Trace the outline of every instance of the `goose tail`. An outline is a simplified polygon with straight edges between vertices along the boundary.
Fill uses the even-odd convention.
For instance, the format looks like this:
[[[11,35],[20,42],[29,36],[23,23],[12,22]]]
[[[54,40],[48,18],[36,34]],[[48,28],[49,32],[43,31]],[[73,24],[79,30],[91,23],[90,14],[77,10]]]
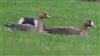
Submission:
[[[15,28],[14,24],[6,24],[8,25],[3,25],[5,30],[10,31],[11,31]]]
[[[11,25],[4,25],[2,26],[8,27]]]

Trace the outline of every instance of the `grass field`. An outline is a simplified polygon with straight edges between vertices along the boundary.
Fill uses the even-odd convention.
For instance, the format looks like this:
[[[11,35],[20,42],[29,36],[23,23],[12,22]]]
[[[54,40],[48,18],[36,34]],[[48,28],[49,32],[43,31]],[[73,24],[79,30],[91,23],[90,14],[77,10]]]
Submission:
[[[100,38],[100,3],[96,2],[77,1],[75,0],[0,0],[1,1],[0,10],[0,30],[1,34],[0,41],[0,52],[1,56],[100,56],[100,44],[99,46]],[[48,35],[36,33],[22,32],[14,31],[10,32],[5,30],[3,26],[4,24],[17,23],[18,20],[23,16],[36,16],[39,11],[48,11],[48,12],[51,17],[50,19],[47,19],[42,22],[46,25],[54,26],[59,25],[64,25],[69,26],[67,25],[72,25],[76,27],[80,27],[80,26],[85,19],[87,18],[91,18],[95,23],[97,27],[96,31],[91,28],[89,28],[89,36],[85,37],[75,36],[55,35]]]

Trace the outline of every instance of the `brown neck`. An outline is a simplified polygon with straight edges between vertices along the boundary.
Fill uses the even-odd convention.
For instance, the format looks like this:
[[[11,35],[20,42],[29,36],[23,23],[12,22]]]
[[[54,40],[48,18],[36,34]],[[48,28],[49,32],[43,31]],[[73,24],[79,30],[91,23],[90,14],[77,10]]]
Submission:
[[[38,32],[42,32],[43,30],[43,26],[42,19],[39,18],[37,19],[38,23],[36,29],[37,27]]]
[[[85,26],[84,23],[81,27],[81,31],[80,34],[81,36],[85,36],[88,35],[87,26]]]
[[[85,26],[84,23],[81,27],[81,31],[86,30],[87,30],[87,26]]]

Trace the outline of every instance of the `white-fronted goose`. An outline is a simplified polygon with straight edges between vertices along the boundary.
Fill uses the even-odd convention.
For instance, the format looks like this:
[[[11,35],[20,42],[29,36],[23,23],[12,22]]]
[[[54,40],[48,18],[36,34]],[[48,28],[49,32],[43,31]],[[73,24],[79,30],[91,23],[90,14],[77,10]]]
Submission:
[[[43,25],[42,20],[49,17],[47,13],[48,12],[43,12],[34,20],[37,20],[37,22],[35,26],[30,23],[34,21],[30,21],[35,19],[31,18],[32,17],[26,17],[24,18],[28,20],[29,18],[29,21],[24,21],[27,23],[21,24],[16,24],[4,25],[4,27],[5,25],[7,29],[14,30],[24,31],[35,32],[42,32],[43,30]]]
[[[39,14],[37,17],[27,16],[21,18],[18,22],[18,24],[30,24],[36,26],[37,26],[38,20],[38,18],[41,19],[49,18],[50,17],[46,11],[44,11],[40,13]]]
[[[58,34],[71,35],[77,35],[84,36],[88,35],[88,31],[87,28],[91,26],[95,28],[96,28],[96,27],[93,22],[92,20],[88,19],[84,21],[83,25],[82,25],[80,30],[77,29],[77,28],[70,26],[72,27],[59,27],[61,26],[55,27],[46,27],[45,25],[44,29],[47,33],[54,34]]]

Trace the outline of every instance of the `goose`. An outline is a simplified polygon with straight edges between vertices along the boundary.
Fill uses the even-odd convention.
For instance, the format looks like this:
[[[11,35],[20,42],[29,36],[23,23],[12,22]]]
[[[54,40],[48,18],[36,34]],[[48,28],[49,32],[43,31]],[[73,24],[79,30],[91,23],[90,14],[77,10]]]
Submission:
[[[35,26],[30,23],[32,21],[29,20],[27,23],[27,20],[25,24],[12,24],[4,25],[6,29],[11,30],[16,30],[23,31],[36,32],[43,32],[43,25],[42,20],[49,17],[47,13],[48,12],[43,12],[37,17],[38,18],[34,20],[36,20],[37,20],[37,24]],[[34,19],[30,17],[27,17],[23,19],[32,19],[33,21]]]
[[[72,26],[67,26],[69,27],[63,26],[64,27],[60,26],[54,27],[50,26],[52,27],[48,26],[44,26],[44,31],[46,31],[46,32],[51,34],[55,34],[68,35],[74,35],[87,36],[88,35],[88,31],[87,28],[89,27],[93,27],[95,30],[96,27],[93,21],[89,19],[88,19],[84,21],[82,25],[80,31],[79,29]]]
[[[49,18],[50,17],[46,11],[44,11],[40,13],[39,14],[37,17],[27,16],[22,17],[18,22],[18,24],[30,24],[36,26],[37,26],[38,20],[39,17],[40,19]]]

